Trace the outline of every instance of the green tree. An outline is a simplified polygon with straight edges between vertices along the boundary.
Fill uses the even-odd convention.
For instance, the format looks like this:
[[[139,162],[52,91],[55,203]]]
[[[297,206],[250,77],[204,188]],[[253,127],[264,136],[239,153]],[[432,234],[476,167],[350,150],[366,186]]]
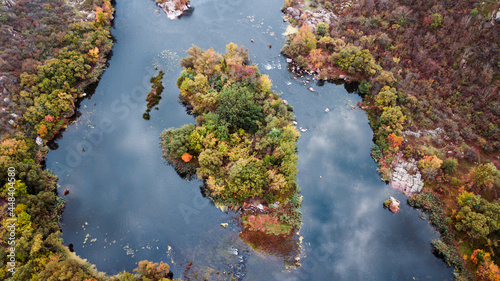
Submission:
[[[252,157],[247,159],[240,159],[233,164],[229,169],[228,184],[228,191],[227,196],[234,196],[238,202],[242,202],[242,201],[252,197],[263,198],[263,192],[262,188],[266,183],[265,173],[266,171],[262,161]]]
[[[445,173],[450,174],[454,172],[458,164],[458,163],[457,159],[453,158],[446,158],[443,162],[441,166],[441,168]]]
[[[362,94],[366,94],[370,93],[372,86],[373,85],[369,82],[365,80],[364,80],[360,83],[359,88],[359,92]]]
[[[491,232],[489,225],[489,220],[486,216],[481,213],[475,212],[468,206],[464,206],[459,212],[456,216],[457,222],[455,225],[456,229],[460,231],[464,231],[469,234],[472,238],[479,239],[485,239]]]
[[[225,121],[229,124],[230,132],[233,132],[239,128],[241,128],[250,132],[256,132],[258,128],[258,122],[263,122],[263,107],[255,100],[258,98],[256,93],[248,86],[242,86],[235,84],[228,87],[224,88],[219,95],[219,104],[215,112],[217,114]]]
[[[455,228],[460,231],[464,231],[466,233],[472,238],[486,242],[490,234],[500,229],[500,201],[489,202],[479,195],[475,195],[472,193],[464,191],[457,197],[460,209],[455,216],[456,221],[455,224]]]
[[[322,23],[317,24],[316,29],[316,33],[319,37],[320,38],[328,34],[329,32],[329,25],[325,23],[321,22]]]
[[[185,153],[189,151],[189,137],[192,132],[195,128],[194,124],[187,124],[180,128],[176,129],[168,129],[162,133],[162,139],[165,143],[164,149],[166,147],[167,152],[173,156],[179,158]]]
[[[317,41],[315,34],[312,32],[312,28],[306,24],[304,24],[297,33],[291,36],[287,40],[287,44],[283,47],[283,52],[289,56],[296,58],[300,55],[300,56],[307,57],[308,53],[313,50],[316,49]]]

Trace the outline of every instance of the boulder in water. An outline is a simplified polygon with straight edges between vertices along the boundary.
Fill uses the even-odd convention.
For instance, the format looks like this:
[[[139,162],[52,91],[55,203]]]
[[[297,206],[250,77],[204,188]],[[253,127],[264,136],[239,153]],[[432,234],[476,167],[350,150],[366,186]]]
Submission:
[[[391,212],[396,213],[400,211],[400,201],[391,196],[390,197],[390,198],[385,201],[384,202],[384,207],[388,208]]]

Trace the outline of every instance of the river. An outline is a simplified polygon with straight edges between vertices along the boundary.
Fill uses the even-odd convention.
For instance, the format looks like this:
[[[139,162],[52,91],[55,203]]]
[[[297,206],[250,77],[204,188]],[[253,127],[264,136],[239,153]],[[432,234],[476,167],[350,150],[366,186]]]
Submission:
[[[362,99],[355,93],[348,93],[343,85],[327,84],[320,87],[313,82],[307,85],[292,75],[286,68],[286,62],[279,52],[285,38],[282,34],[286,27],[280,11],[283,1],[193,0],[194,12],[173,22],[150,0],[117,0],[113,35],[116,39],[111,60],[94,93],[81,102],[79,111],[81,115],[63,134],[47,157],[47,167],[58,175],[61,189],[69,189],[62,224],[64,244],[72,243],[77,254],[95,264],[98,270],[113,274],[125,270],[132,271],[139,260],[162,261],[169,263],[176,278],[182,278],[187,264],[192,261],[191,271],[222,279],[228,272],[244,280],[452,280],[452,269],[433,255],[430,242],[439,236],[420,213],[407,205],[405,196],[380,181],[376,163],[370,157],[373,136],[365,111],[351,108]],[[282,257],[253,249],[241,241],[234,214],[221,211],[200,194],[200,181],[185,181],[162,159],[158,136],[165,128],[178,127],[195,120],[177,100],[178,90],[175,83],[181,69],[178,63],[192,44],[222,52],[230,41],[248,47],[251,61],[259,66],[261,73],[269,75],[276,91],[294,107],[299,127],[306,128],[298,142],[298,183],[301,187],[303,222],[301,229],[301,268],[286,268]],[[145,97],[150,88],[149,78],[156,74],[154,67],[165,71],[163,96],[157,110],[152,110],[149,122],[142,118],[146,105]],[[392,214],[381,205],[391,195],[402,201],[401,213]],[[312,86],[316,92],[307,89]]]

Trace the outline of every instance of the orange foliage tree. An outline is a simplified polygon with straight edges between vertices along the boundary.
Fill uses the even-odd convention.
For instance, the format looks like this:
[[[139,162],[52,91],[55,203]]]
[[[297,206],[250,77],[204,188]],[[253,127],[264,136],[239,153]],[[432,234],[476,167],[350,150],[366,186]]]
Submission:
[[[46,115],[45,118],[46,121],[48,122],[52,122],[56,119],[54,117],[50,115]]]
[[[484,281],[500,281],[500,270],[499,268],[491,259],[490,253],[486,253],[484,256],[484,262],[478,266],[477,273],[479,280]]]
[[[48,132],[47,127],[43,124],[42,124],[37,131],[37,134],[42,138],[46,137],[46,135]]]
[[[186,152],[187,153],[184,153],[181,157],[183,161],[187,163],[188,162],[193,158],[193,156]]]
[[[403,141],[403,137],[401,136],[399,136],[393,133],[391,133],[388,137],[388,139],[389,143],[392,148],[396,148],[400,146],[401,145]]]

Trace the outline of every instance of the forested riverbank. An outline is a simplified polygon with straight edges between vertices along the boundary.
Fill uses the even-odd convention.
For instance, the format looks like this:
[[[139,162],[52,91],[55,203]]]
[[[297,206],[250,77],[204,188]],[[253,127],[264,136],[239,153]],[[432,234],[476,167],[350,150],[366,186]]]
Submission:
[[[57,177],[43,167],[48,150],[46,143],[64,129],[77,110],[77,101],[87,95],[86,91],[92,83],[96,83],[103,72],[113,43],[110,33],[114,9],[110,0],[90,0],[79,2],[54,1],[5,1],[0,4],[0,30],[2,43],[0,49],[0,69],[1,117],[2,121],[0,151],[0,181],[2,201],[2,243],[0,250],[1,261],[0,278],[14,280],[99,280],[110,279],[103,273],[97,272],[93,265],[81,259],[64,246],[60,237],[60,221],[65,202],[57,196],[58,188]],[[171,277],[167,264],[139,263],[136,277],[125,272],[116,279],[139,280],[143,278]],[[16,219],[15,228],[11,227],[12,219]]]
[[[359,93],[364,97],[360,107],[366,111],[375,135],[372,156],[378,163],[382,179],[390,182],[393,187],[413,196],[408,200],[411,205],[429,212],[431,221],[442,234],[442,240],[432,242],[437,253],[457,269],[458,279],[477,278],[484,280],[495,280],[500,276],[498,239],[500,234],[500,204],[497,192],[500,186],[499,163],[500,138],[499,121],[500,49],[498,45],[498,1],[479,3],[472,1],[432,1],[424,3],[420,1],[287,1],[284,7],[285,19],[299,30],[288,37],[283,52],[294,60],[290,67],[297,72],[310,72],[320,79],[339,79],[359,83]]]

